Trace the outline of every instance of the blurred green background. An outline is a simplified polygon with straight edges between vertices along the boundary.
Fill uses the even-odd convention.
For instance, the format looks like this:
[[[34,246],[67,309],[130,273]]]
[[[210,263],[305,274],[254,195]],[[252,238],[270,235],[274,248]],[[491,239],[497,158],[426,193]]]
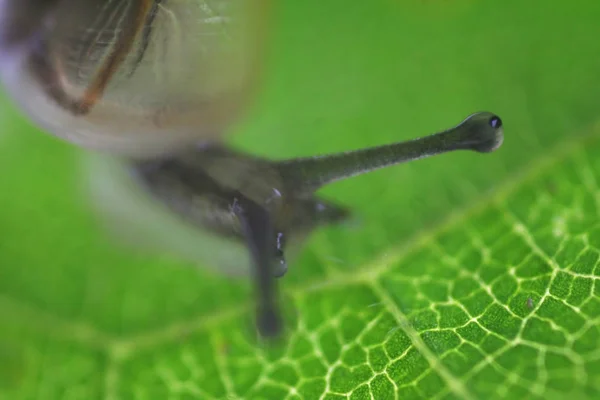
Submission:
[[[323,229],[315,234],[280,286],[284,299],[316,283],[357,275],[383,264],[386,256],[417,245],[419,237],[434,235],[440,223],[462,211],[485,206],[498,187],[505,187],[545,159],[587,136],[598,121],[600,86],[600,4],[597,0],[564,1],[382,0],[368,2],[284,0],[277,3],[265,85],[252,112],[230,135],[232,145],[258,155],[283,158],[354,149],[424,135],[456,124],[472,112],[486,110],[499,114],[505,123],[505,143],[497,153],[485,155],[458,152],[343,181],[323,190],[324,196],[351,207],[359,218],[358,225]],[[141,254],[115,247],[92,214],[80,191],[80,150],[42,132],[23,117],[6,97],[0,98],[0,356],[0,398],[79,399],[108,398],[222,398],[260,398],[256,388],[266,360],[276,360],[285,352],[286,342],[264,350],[250,331],[252,287],[248,281],[235,281],[191,267],[185,260]],[[167,382],[180,374],[199,391],[179,391]],[[283,372],[264,379],[277,389],[292,374]],[[288,398],[319,398],[327,389],[288,394]],[[452,390],[443,393],[475,398],[482,395],[476,385],[465,392]],[[291,332],[295,332],[293,321],[302,306],[289,300]],[[332,305],[349,301],[340,291],[328,295]],[[241,362],[229,365],[220,354],[230,352]],[[326,337],[316,336],[324,353],[330,345]],[[283,398],[274,388],[263,397]],[[431,387],[452,388],[450,379]],[[411,391],[406,397],[426,397],[423,392]],[[366,308],[370,303],[357,301],[356,308]],[[196,375],[191,364],[202,366]]]

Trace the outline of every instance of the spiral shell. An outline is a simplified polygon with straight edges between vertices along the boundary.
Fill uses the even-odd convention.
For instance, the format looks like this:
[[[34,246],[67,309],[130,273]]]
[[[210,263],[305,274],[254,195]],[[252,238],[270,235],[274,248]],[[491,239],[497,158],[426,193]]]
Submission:
[[[269,10],[269,0],[0,0],[0,76],[8,91],[32,119],[50,133],[83,147],[131,156],[147,156],[177,150],[193,143],[216,141],[241,114],[252,96],[260,74]]]

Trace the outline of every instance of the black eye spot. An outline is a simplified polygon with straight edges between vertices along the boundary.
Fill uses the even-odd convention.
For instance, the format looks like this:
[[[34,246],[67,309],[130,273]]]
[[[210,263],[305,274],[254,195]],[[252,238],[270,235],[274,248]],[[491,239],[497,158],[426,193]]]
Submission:
[[[490,126],[495,129],[499,129],[502,125],[502,121],[499,117],[495,116],[493,117],[491,117],[489,121]]]

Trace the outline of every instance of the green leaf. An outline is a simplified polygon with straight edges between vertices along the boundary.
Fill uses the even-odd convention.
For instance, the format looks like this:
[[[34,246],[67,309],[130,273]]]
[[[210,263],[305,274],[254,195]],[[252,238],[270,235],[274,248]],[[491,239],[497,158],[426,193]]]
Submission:
[[[478,398],[594,398],[600,395],[600,134],[597,99],[600,89],[600,3],[594,0],[573,3],[541,1],[360,2],[280,1],[266,86],[259,103],[231,138],[235,146],[274,158],[344,150],[419,136],[452,125],[473,111],[486,109],[500,114],[505,123],[506,143],[496,154],[455,153],[344,181],[324,190],[322,195],[351,206],[360,218],[360,225],[327,228],[317,232],[281,284],[289,330],[286,340],[269,345],[258,341],[252,329],[252,285],[193,268],[183,259],[158,257],[114,246],[81,195],[80,150],[44,134],[23,119],[4,99],[0,111],[0,350],[0,399],[126,399],[245,398],[249,399]]]

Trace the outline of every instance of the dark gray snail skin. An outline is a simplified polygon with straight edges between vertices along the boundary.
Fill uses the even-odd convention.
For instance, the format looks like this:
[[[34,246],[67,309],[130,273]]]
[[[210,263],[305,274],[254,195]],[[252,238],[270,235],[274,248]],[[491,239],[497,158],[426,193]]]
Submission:
[[[411,141],[325,156],[279,161],[271,161],[232,151],[220,145],[199,147],[167,157],[130,162],[138,182],[155,198],[190,223],[217,235],[245,242],[253,261],[258,303],[257,308],[257,326],[261,335],[267,337],[278,336],[282,331],[282,323],[277,303],[275,279],[287,273],[286,249],[290,243],[297,246],[317,227],[342,221],[351,214],[347,209],[320,199],[314,194],[319,188],[332,182],[412,160],[457,150],[470,150],[483,153],[492,152],[503,143],[503,131],[501,119],[490,112],[480,112],[470,116],[457,126],[442,132]]]

